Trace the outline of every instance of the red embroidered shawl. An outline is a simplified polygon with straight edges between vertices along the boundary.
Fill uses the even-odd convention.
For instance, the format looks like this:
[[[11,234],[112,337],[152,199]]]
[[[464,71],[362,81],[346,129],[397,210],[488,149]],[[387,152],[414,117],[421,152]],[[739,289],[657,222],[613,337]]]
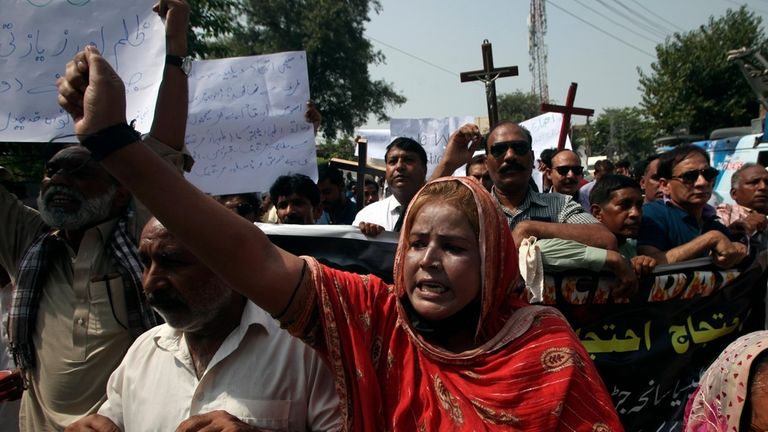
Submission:
[[[546,430],[617,431],[622,430],[610,398],[590,359],[564,318],[555,309],[524,304],[509,295],[510,286],[518,280],[517,254],[505,219],[494,200],[476,181],[465,178],[449,178],[441,181],[459,181],[471,189],[478,207],[483,275],[481,314],[476,334],[482,345],[471,351],[456,354],[427,343],[412,328],[398,299],[403,293],[403,251],[411,220],[406,218],[395,263],[395,286],[388,286],[376,277],[345,273],[322,266],[312,258],[306,258],[310,269],[313,288],[297,321],[290,325],[289,331],[308,342],[325,355],[335,376],[347,428],[360,431]]]

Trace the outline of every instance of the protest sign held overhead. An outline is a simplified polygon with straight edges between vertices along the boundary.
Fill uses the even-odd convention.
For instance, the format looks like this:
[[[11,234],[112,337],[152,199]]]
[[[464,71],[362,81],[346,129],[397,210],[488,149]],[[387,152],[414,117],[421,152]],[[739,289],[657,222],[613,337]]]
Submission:
[[[185,142],[195,161],[195,165],[187,178],[203,191],[215,195],[268,190],[275,178],[282,174],[301,173],[316,179],[317,173],[313,126],[304,119],[309,93],[305,52],[287,52],[276,54],[195,62],[189,80],[189,112]]]
[[[87,45],[95,46],[125,82],[127,96],[127,118],[136,121],[136,129],[145,132],[150,129],[159,82],[162,76],[164,51],[165,35],[162,22],[151,10],[154,0],[120,1],[92,1],[26,0],[22,1],[4,1],[0,10],[0,141],[21,142],[44,142],[63,135],[73,134],[71,119],[57,104],[56,81],[73,55]],[[77,141],[73,136],[67,141]]]

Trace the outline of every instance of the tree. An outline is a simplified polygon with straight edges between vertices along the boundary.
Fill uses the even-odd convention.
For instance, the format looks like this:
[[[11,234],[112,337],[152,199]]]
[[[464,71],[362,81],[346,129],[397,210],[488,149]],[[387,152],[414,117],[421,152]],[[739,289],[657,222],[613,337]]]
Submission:
[[[237,55],[250,55],[295,50],[306,50],[312,98],[323,117],[321,130],[327,139],[334,139],[339,132],[352,133],[354,128],[364,123],[370,114],[374,114],[382,122],[388,119],[385,110],[388,105],[401,105],[406,99],[395,91],[390,84],[381,80],[371,80],[367,65],[382,63],[385,56],[373,47],[363,35],[365,23],[369,21],[369,11],[379,11],[380,5],[376,0],[246,0],[244,11],[245,27],[236,30],[230,41]]]
[[[646,117],[641,109],[637,107],[625,107],[623,108],[607,108],[595,119],[589,131],[590,155],[607,155],[613,159],[619,159],[626,158],[632,161],[638,161],[648,156],[654,152],[653,140],[656,134],[655,124]]]
[[[239,0],[196,0],[189,2],[190,8],[190,27],[188,34],[189,54],[202,58],[215,58],[228,57],[231,50],[222,40],[232,35],[240,27],[239,21],[233,18],[241,13],[243,6]]]
[[[738,11],[728,10],[725,16],[715,19],[711,17],[708,24],[687,33],[677,33],[656,47],[657,61],[651,65],[651,74],[647,75],[638,69],[640,76],[640,89],[643,93],[641,104],[661,129],[669,133],[680,127],[688,127],[691,133],[707,134],[717,128],[749,124],[750,120],[758,115],[758,101],[736,65],[726,61],[726,54],[729,50],[745,47],[766,47],[766,41],[761,27],[762,19],[742,6]]]
[[[532,118],[541,114],[540,106],[541,104],[540,98],[535,94],[518,90],[512,93],[504,94],[499,97],[498,102],[499,119],[512,121],[518,123],[528,119]]]

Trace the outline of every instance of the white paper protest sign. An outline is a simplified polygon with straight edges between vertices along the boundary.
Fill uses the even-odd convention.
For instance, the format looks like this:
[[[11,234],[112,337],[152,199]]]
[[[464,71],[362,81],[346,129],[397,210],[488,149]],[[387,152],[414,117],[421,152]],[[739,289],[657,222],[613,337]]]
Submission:
[[[201,190],[215,195],[246,192],[267,191],[278,175],[301,173],[317,179],[316,152],[313,128],[304,118],[310,92],[305,52],[286,52],[277,54],[201,61],[195,62],[189,80],[189,113],[185,141],[196,163],[186,177]]]
[[[542,150],[550,148],[557,148],[559,134],[563,119],[562,114],[556,113],[546,113],[530,119],[523,121],[521,125],[530,131],[533,139],[533,150],[537,159]],[[570,138],[566,136],[565,148],[572,149]]]
[[[520,124],[531,132],[533,143],[532,147],[534,154],[534,158],[538,159],[541,152],[546,149],[553,148],[557,148],[560,130],[563,119],[562,113],[546,113],[520,123]],[[542,174],[534,168],[533,177],[541,191],[543,187]],[[565,148],[570,149],[572,148],[569,136],[566,136]]]
[[[165,46],[164,25],[151,8],[155,0],[100,0],[3,0],[0,9],[0,141],[25,142],[46,142],[55,137],[72,133],[71,118],[57,104],[56,79],[64,73],[66,63],[80,50],[87,45],[94,45],[115,69],[126,84],[127,98],[127,119],[136,121],[136,129],[147,132],[151,125],[155,101],[164,63]]]
[[[374,159],[383,160],[386,152],[386,148],[392,140],[389,129],[360,129],[356,132],[356,136],[360,136],[368,140],[367,153],[368,159]],[[355,151],[355,156],[358,156],[358,150],[356,146]]]
[[[445,150],[450,134],[466,123],[475,123],[475,117],[447,117],[445,118],[401,119],[392,119],[390,123],[390,130],[392,138],[399,137],[406,137],[411,138],[420,143],[424,148],[427,154],[427,167],[428,169],[427,178],[430,176],[435,167],[439,162]]]

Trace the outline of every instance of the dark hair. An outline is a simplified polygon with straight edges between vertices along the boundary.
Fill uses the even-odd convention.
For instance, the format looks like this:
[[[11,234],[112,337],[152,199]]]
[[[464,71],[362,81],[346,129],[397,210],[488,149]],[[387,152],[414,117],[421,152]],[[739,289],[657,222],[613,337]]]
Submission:
[[[378,183],[374,181],[375,180],[369,178],[365,178],[364,182],[364,186],[366,186],[370,185],[375,187],[378,193],[379,187]]]
[[[659,156],[660,160],[658,170],[658,177],[670,180],[675,166],[685,160],[692,154],[696,153],[702,155],[706,160],[709,165],[710,159],[708,153],[700,147],[694,145],[687,144],[681,145],[669,151],[664,153]]]
[[[746,396],[742,410],[740,420],[740,426],[739,431],[750,431],[752,404],[751,392],[757,372],[762,368],[768,365],[768,350],[763,350],[755,357],[750,366],[749,375],[746,392]]]
[[[498,123],[490,128],[489,132],[485,136],[483,142],[485,148],[487,153],[487,143],[488,139],[493,132],[498,128],[504,126],[514,126],[518,128],[522,131],[525,136],[528,143],[532,146],[532,136],[529,130],[523,126],[517,123],[510,121],[506,120]]]
[[[331,184],[335,185],[344,190],[345,185],[344,176],[338,168],[332,167],[328,165],[323,165],[318,167],[318,184],[326,180],[329,180]]]
[[[257,193],[239,193],[237,194],[228,194],[215,196],[216,200],[225,201],[231,198],[239,197],[245,202],[249,204],[257,211],[261,206],[261,199]]]
[[[597,181],[590,192],[589,197],[590,204],[595,204],[601,206],[610,201],[612,193],[618,190],[628,188],[641,189],[639,183],[633,179],[623,175],[611,174],[607,174]]]
[[[539,158],[544,165],[548,168],[552,168],[552,159],[555,154],[558,151],[554,148],[548,148],[550,149],[546,149],[541,152]]]
[[[276,206],[279,196],[288,196],[294,194],[300,195],[306,197],[314,207],[320,205],[320,195],[318,187],[312,179],[302,174],[294,174],[290,175],[284,175],[277,178],[270,188],[269,191],[272,201]]]
[[[469,171],[471,166],[479,164],[483,164],[484,165],[487,158],[488,157],[484,154],[480,154],[480,155],[473,156],[469,162],[466,165],[465,171],[466,175],[469,175]]]
[[[623,168],[630,169],[631,167],[630,161],[626,159],[623,159],[617,162],[616,161],[615,167],[618,168]]]
[[[615,167],[612,161],[611,161],[607,159],[603,159],[596,162],[595,161],[594,167],[595,171],[607,172],[611,172],[613,171]]]
[[[417,154],[424,167],[428,166],[427,165],[427,156],[426,152],[421,144],[410,138],[403,137],[399,137],[394,140],[386,147],[385,156],[385,160],[386,162],[389,153],[392,148],[398,148],[408,152],[412,152]]]

